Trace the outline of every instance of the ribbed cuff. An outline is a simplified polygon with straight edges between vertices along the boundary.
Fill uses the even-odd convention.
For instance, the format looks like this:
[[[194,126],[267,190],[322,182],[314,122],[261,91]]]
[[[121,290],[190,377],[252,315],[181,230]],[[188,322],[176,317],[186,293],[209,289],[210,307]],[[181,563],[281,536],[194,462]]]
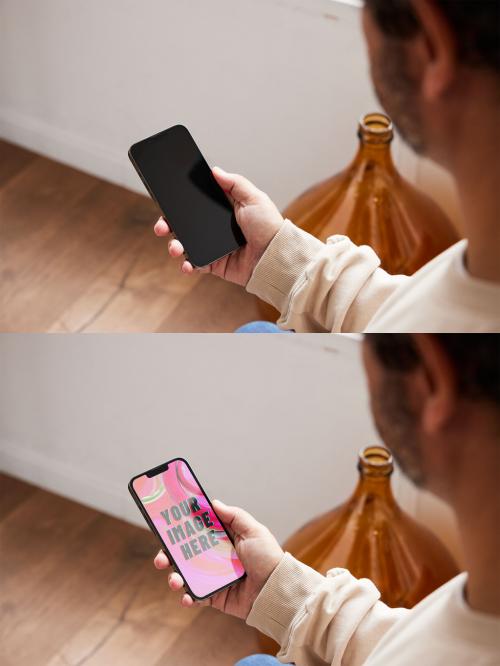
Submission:
[[[290,553],[286,553],[269,578],[256,599],[246,621],[249,625],[255,627],[282,645],[292,622],[297,613],[304,612],[307,599],[324,580],[323,576],[308,566],[298,561]]]
[[[285,221],[257,264],[245,289],[271,304],[279,311],[283,313],[288,304],[289,296],[295,283],[304,273],[307,266],[324,247],[324,243],[297,227],[289,219]]]

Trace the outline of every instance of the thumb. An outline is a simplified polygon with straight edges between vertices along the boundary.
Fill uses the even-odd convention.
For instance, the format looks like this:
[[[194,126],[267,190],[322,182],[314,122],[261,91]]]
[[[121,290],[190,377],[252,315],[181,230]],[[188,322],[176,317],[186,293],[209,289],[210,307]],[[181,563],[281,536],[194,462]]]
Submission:
[[[241,508],[229,506],[218,500],[213,500],[213,506],[222,522],[233,532],[235,536],[244,537],[249,537],[254,536],[261,532],[263,526],[250,514]]]
[[[242,205],[256,203],[262,195],[262,192],[252,183],[244,177],[238,174],[230,174],[218,167],[214,167],[212,171],[215,178],[224,191],[235,201]]]

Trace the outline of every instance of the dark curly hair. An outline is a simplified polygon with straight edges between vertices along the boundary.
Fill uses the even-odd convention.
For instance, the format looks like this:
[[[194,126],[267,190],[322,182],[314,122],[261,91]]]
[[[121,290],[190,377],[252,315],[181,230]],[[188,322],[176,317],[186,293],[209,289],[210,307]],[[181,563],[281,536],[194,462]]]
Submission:
[[[433,334],[450,358],[457,371],[461,396],[471,400],[485,401],[500,407],[500,334],[484,334]],[[388,370],[404,373],[412,371],[419,365],[420,360],[413,336],[409,334],[374,334],[365,334],[365,339],[382,365]]]
[[[435,4],[441,11],[456,34],[460,61],[467,65],[475,67],[486,67],[493,70],[500,76],[500,0],[434,0]],[[387,36],[399,39],[407,39],[413,37],[419,31],[420,25],[410,0],[365,0],[365,4],[373,14],[378,25]]]

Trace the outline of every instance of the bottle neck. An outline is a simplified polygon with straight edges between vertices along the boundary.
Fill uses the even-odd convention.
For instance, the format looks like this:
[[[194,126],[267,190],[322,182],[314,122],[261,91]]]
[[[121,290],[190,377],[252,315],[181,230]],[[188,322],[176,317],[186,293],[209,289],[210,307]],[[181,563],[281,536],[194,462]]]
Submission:
[[[361,471],[359,480],[353,495],[353,498],[364,499],[368,496],[374,496],[389,504],[396,504],[391,485],[390,476],[373,476],[365,475]]]
[[[388,504],[396,505],[391,486],[391,477],[393,470],[393,464],[392,457],[388,449],[382,446],[370,446],[363,449],[359,454],[358,462],[359,480],[352,499],[359,498],[376,497]]]
[[[366,169],[368,164],[369,165],[373,166],[374,164],[388,171],[395,171],[395,167],[392,158],[390,143],[380,144],[366,142],[361,137],[358,150],[353,162],[353,166],[361,167]]]
[[[392,123],[389,117],[384,114],[378,113],[370,113],[363,116],[360,120],[358,126],[359,148],[353,164],[361,164],[366,168],[370,163],[373,168],[374,163],[387,170],[395,171],[391,153],[391,145],[393,138],[393,130]]]

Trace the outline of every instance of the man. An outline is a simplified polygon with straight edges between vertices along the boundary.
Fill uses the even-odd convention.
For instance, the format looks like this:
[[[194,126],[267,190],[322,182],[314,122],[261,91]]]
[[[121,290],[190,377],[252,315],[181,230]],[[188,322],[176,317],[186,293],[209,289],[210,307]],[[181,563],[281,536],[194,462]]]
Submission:
[[[241,618],[275,639],[281,646],[279,661],[304,666],[340,665],[345,666],[435,665],[480,666],[499,664],[500,649],[500,336],[490,335],[405,334],[395,335],[374,334],[365,336],[363,354],[374,419],[382,439],[389,446],[404,472],[418,485],[446,501],[454,509],[460,532],[466,571],[447,583],[410,610],[389,608],[379,600],[379,592],[369,580],[355,578],[345,569],[333,569],[325,577],[283,552],[271,533],[244,510],[213,502],[218,514],[234,534],[236,549],[248,575],[243,582],[212,597],[206,604]],[[277,663],[274,658],[257,656],[242,661],[242,665]],[[170,572],[169,583],[172,590],[180,590],[184,583],[179,574]],[[162,551],[155,558],[157,569],[169,569],[169,562]],[[180,602],[188,608],[195,602],[185,593]]]
[[[233,202],[239,224],[248,242],[246,247],[203,270],[241,285],[281,311],[280,327],[301,332],[313,331],[432,332],[500,331],[500,228],[499,217],[500,167],[500,136],[498,125],[500,106],[500,56],[499,47],[500,3],[495,0],[365,0],[363,22],[374,84],[380,101],[407,142],[421,155],[426,155],[450,171],[456,182],[463,212],[465,238],[433,260],[411,277],[389,275],[379,267],[380,260],[368,246],[357,247],[344,236],[334,236],[324,244],[284,219],[268,197],[243,177],[214,169],[214,176]],[[178,240],[172,238],[168,246],[171,257],[181,257],[184,249]],[[160,219],[154,227],[159,237],[170,233],[167,221]],[[194,272],[191,264],[184,260],[181,270],[187,274]]]

